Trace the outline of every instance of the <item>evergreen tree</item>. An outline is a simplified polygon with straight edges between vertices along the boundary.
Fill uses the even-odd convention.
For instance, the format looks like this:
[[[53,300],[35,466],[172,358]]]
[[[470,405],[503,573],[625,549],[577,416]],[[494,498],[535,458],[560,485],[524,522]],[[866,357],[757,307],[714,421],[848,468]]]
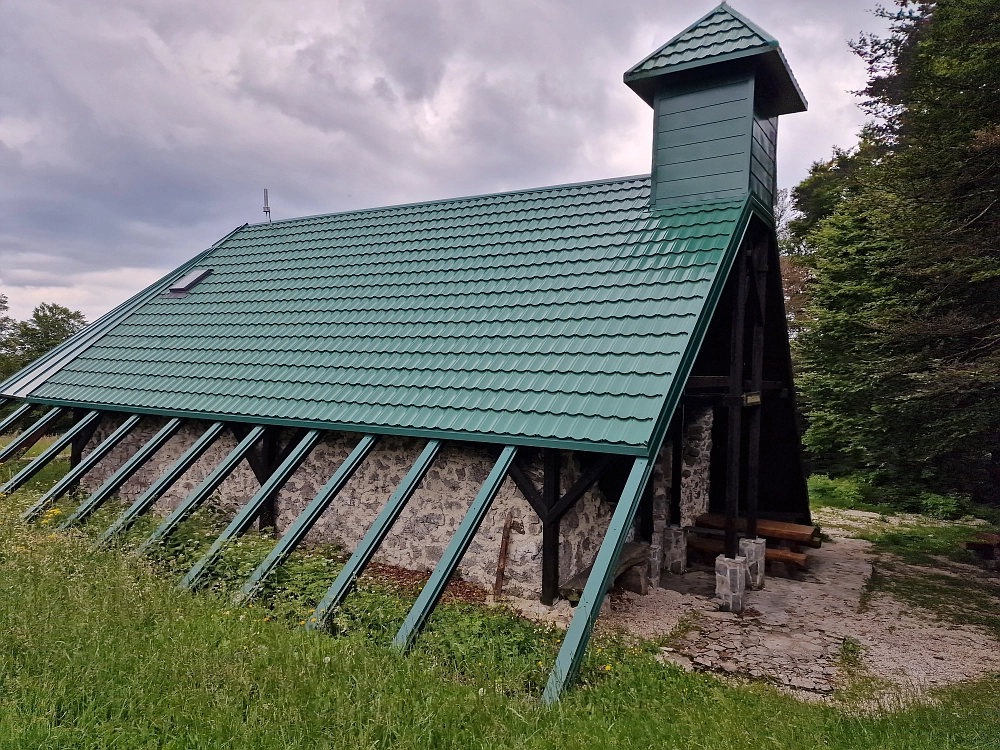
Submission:
[[[814,276],[807,328],[797,343],[804,394],[811,410],[807,442],[819,465],[836,470],[870,469],[899,494],[919,486],[997,501],[1000,484],[1000,65],[1000,0],[943,0],[933,3],[899,0],[888,37],[866,36],[854,46],[868,64],[870,75],[864,106],[875,118],[856,153],[837,155],[828,169],[816,168],[794,195],[803,218],[795,230],[802,237]]]

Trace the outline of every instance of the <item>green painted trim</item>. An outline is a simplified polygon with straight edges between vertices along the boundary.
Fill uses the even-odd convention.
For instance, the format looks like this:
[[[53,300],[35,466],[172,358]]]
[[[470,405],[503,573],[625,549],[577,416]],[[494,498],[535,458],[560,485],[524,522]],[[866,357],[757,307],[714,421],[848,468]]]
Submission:
[[[632,527],[643,493],[655,464],[654,460],[646,458],[637,458],[633,465],[586,584],[583,592],[561,646],[542,697],[544,703],[551,704],[559,700],[560,696],[575,680],[606,593],[613,580],[616,567],[627,536]]]
[[[230,541],[247,530],[258,514],[262,506],[277,493],[295,471],[307,457],[322,435],[319,430],[312,430],[299,442],[288,456],[264,483],[260,489],[240,510],[235,517],[214,542],[209,549],[195,564],[179,584],[179,589],[190,590],[196,588],[207,573],[210,567]]]
[[[263,435],[266,428],[259,425],[254,428],[210,473],[195,490],[191,492],[139,546],[133,554],[140,555],[144,553],[175,530],[179,523],[199,506],[220,486]]]
[[[0,489],[0,495],[8,495],[16,491],[46,466],[49,462],[57,457],[65,447],[69,445],[76,436],[102,415],[100,411],[91,411],[82,419],[74,425],[48,448],[24,468]]]
[[[107,313],[75,335],[0,384],[0,394],[21,397],[29,396],[32,391],[99,340],[115,326],[148,300],[167,289],[169,284],[195,266],[221,244],[248,225],[243,224],[178,268],[171,271],[154,283]]]
[[[119,517],[102,535],[95,544],[95,548],[101,547],[117,535],[128,529],[138,517],[147,511],[205,452],[215,441],[226,427],[222,422],[214,422],[183,455],[146,489]]]
[[[20,435],[0,451],[0,465],[12,456],[21,451],[29,448],[42,436],[41,432],[50,424],[65,412],[63,407],[54,407],[34,423],[23,430]]]
[[[531,437],[430,429],[386,427],[362,424],[258,417],[249,415],[239,415],[177,410],[138,408],[127,406],[114,406],[50,399],[33,399],[34,404],[55,405],[171,418],[176,417],[191,419],[245,423],[260,425],[314,429],[329,431],[369,433],[384,435],[493,444],[499,443],[529,447],[550,448],[630,455],[646,455],[646,446],[573,440],[539,439]]]
[[[19,420],[33,408],[34,404],[32,403],[24,403],[13,412],[0,422],[0,434],[2,434]]]
[[[501,454],[448,545],[430,577],[418,597],[392,642],[392,648],[401,651],[409,649],[430,616],[486,515],[504,480],[517,452],[517,446],[506,446]]]
[[[391,496],[348,561],[315,610],[316,615],[306,625],[307,631],[325,628],[329,617],[342,603],[390,531],[437,456],[442,444],[440,440],[430,440],[415,463]]]
[[[177,433],[183,424],[183,420],[175,418],[162,427],[157,433],[107,479],[104,484],[90,495],[56,530],[65,530],[87,518],[131,477],[172,437]]]
[[[22,514],[21,519],[26,520],[32,520],[50,503],[56,500],[68,491],[70,487],[74,484],[92,468],[130,433],[134,429],[141,419],[141,415],[133,415],[120,426],[41,497],[38,501]]]
[[[377,444],[379,436],[365,435],[304,510],[298,516],[266,558],[257,567],[242,587],[239,596],[240,600],[245,602],[257,594],[266,578],[293,552],[357,470]]]

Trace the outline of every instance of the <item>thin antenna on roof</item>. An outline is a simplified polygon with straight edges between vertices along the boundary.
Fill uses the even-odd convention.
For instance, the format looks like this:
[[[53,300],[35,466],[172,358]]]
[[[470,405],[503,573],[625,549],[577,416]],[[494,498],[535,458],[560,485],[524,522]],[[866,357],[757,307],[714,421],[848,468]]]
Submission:
[[[268,192],[267,188],[264,188],[264,202],[263,211],[267,216],[269,224],[271,221],[271,217],[270,215],[271,211],[269,205],[268,196]]]

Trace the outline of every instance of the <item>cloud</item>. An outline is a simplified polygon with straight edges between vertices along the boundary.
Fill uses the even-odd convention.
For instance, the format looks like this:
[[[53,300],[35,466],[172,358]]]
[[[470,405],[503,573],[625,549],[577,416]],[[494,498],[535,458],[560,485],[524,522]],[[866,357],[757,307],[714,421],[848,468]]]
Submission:
[[[210,0],[6,0],[0,11],[0,171],[0,201],[0,286],[21,318],[40,300],[80,307],[92,319],[242,223],[261,220],[261,189],[268,186],[275,218],[646,172],[650,160],[651,110],[620,81],[623,71],[711,7],[677,0],[506,0],[297,0],[287,3]],[[848,51],[845,40],[877,25],[863,0],[814,5],[788,0],[741,0],[736,7],[777,36],[811,104],[811,112],[782,119],[779,149],[779,182],[788,186],[800,180],[811,162],[851,143],[862,119],[846,90],[861,87],[865,67]]]

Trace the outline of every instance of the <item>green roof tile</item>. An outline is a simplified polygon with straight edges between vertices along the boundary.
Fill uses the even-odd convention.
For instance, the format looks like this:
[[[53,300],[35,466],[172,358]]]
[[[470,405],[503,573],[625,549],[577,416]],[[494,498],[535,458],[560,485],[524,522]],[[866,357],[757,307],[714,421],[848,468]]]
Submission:
[[[548,445],[639,454],[647,451],[679,393],[678,377],[691,367],[749,208],[742,199],[650,213],[648,176],[304,218],[243,227],[53,353],[0,386],[0,392],[37,401],[144,412],[538,445]],[[214,270],[184,298],[165,297],[162,292],[194,266]]]
[[[625,81],[654,74],[666,68],[678,69],[698,64],[707,64],[723,58],[729,59],[737,56],[767,51],[778,46],[777,40],[724,3],[714,9],[625,73]]]

